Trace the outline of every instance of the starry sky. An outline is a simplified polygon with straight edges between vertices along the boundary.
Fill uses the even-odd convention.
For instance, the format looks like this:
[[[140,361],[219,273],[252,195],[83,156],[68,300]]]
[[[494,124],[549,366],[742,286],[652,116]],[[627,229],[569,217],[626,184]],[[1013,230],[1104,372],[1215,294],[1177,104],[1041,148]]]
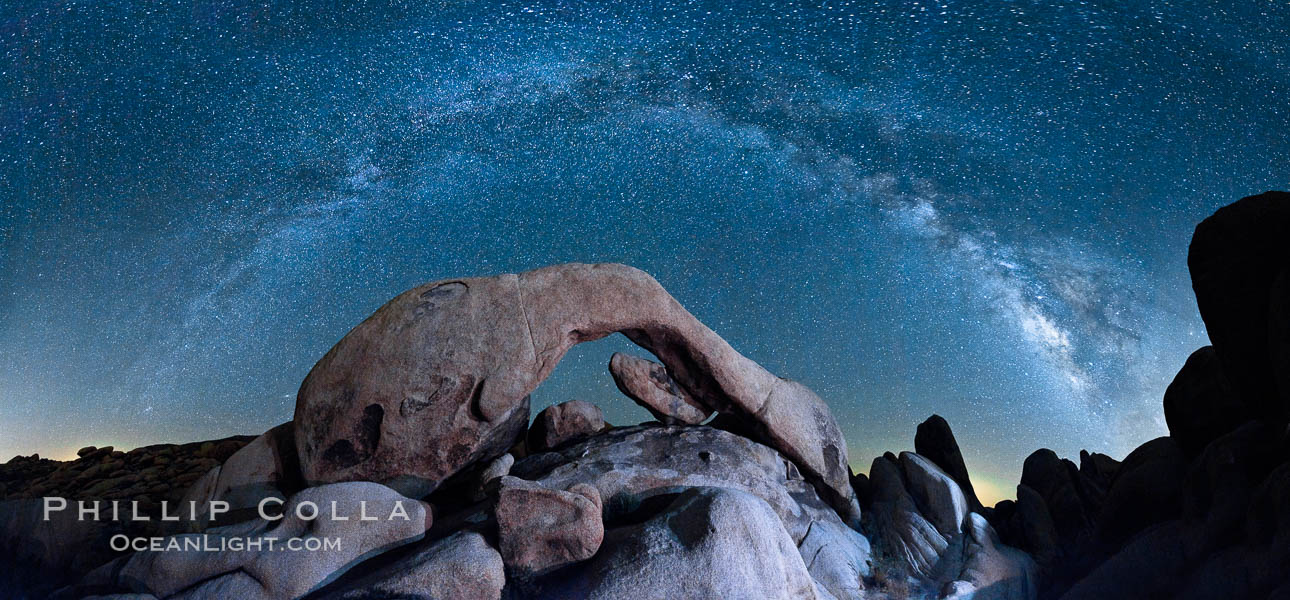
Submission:
[[[291,417],[297,386],[316,360],[349,329],[399,291],[438,278],[513,272],[568,261],[629,263],[651,273],[691,311],[749,357],[816,390],[834,409],[859,472],[884,450],[911,449],[915,424],[935,412],[951,421],[984,499],[1010,496],[1025,455],[1042,446],[1072,457],[1083,447],[1117,456],[1164,432],[1162,391],[1190,352],[1207,343],[1184,263],[1192,227],[1215,209],[1244,195],[1290,186],[1289,10],[1284,3],[1254,0],[1220,8],[1173,1],[829,2],[822,7],[756,2],[649,2],[630,9],[575,2],[103,2],[19,0],[0,6],[0,461],[19,453],[65,458],[85,444],[132,446],[259,433]],[[648,414],[617,393],[605,369],[610,353],[633,348],[619,336],[576,347],[534,397],[535,410],[573,397],[597,402],[617,425],[647,420]]]

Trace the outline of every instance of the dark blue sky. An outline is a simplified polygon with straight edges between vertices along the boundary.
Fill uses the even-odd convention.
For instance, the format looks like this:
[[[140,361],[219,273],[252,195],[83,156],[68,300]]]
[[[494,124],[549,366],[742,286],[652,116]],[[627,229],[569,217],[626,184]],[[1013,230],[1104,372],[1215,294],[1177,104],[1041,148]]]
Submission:
[[[1024,456],[1043,445],[1070,457],[1082,447],[1117,455],[1165,431],[1160,404],[1164,387],[1191,350],[1207,343],[1185,271],[1186,245],[1196,221],[1241,196],[1289,185],[1290,11],[1281,3],[1251,0],[1221,10],[1188,2],[974,2],[828,3],[825,9],[762,3],[651,3],[632,9],[548,3],[197,3],[8,2],[0,12],[0,461],[19,452],[63,456],[85,444],[128,446],[258,432],[290,418],[298,384],[317,358],[363,317],[402,289],[441,277],[509,272],[567,261],[620,261],[645,269],[734,346],[778,374],[808,383],[833,406],[860,470],[881,450],[910,448],[915,424],[935,411],[950,420],[987,497],[1015,483]],[[605,369],[610,352],[630,347],[619,338],[578,347],[535,395],[535,408],[575,397],[597,402],[617,424],[649,418],[615,391]]]

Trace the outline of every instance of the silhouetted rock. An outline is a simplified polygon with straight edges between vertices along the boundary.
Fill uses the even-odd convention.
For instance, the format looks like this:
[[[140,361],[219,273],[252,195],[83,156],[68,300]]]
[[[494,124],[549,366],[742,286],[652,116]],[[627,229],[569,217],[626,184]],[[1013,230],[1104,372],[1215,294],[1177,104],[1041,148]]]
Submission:
[[[1112,478],[1096,521],[1098,545],[1084,548],[1070,559],[1092,564],[1063,597],[1072,599],[1116,597],[1171,598],[1265,598],[1286,588],[1290,549],[1290,494],[1277,492],[1290,467],[1277,468],[1287,457],[1286,417],[1290,414],[1290,376],[1286,376],[1290,334],[1290,289],[1290,193],[1273,192],[1249,197],[1221,209],[1198,225],[1187,256],[1197,303],[1213,345],[1193,352],[1165,393],[1164,409],[1171,436],[1146,443],[1128,455]]]
[[[1191,462],[1185,479],[1182,500],[1183,515],[1190,521],[1200,523],[1202,539],[1207,546],[1221,547],[1238,540],[1243,530],[1250,503],[1254,493],[1280,459],[1278,444],[1281,433],[1278,428],[1258,421],[1252,421],[1211,442],[1199,456]]]
[[[1268,474],[1248,502],[1246,524],[1220,539],[1212,537],[1192,519],[1171,520],[1148,528],[1131,540],[1076,584],[1062,597],[1071,600],[1115,597],[1138,598],[1176,598],[1199,599],[1266,598],[1272,596],[1290,581],[1285,565],[1290,563],[1290,476],[1290,463]]]
[[[539,413],[530,427],[527,437],[529,452],[537,452],[550,450],[566,444],[578,441],[599,432],[605,425],[602,411],[596,405],[578,400],[572,400],[548,407]]]
[[[1290,415],[1290,389],[1279,389],[1271,354],[1272,347],[1281,347],[1285,340],[1270,340],[1270,313],[1273,285],[1290,264],[1290,192],[1268,192],[1260,195],[1248,197],[1220,209],[1197,226],[1189,248],[1188,264],[1199,310],[1224,371],[1244,402],[1256,416],[1285,422]]]
[[[1181,521],[1171,521],[1155,527],[1135,538],[1085,577],[1078,580],[1061,598],[1065,600],[1103,600],[1109,598],[1172,598],[1185,573],[1190,531]]]
[[[44,501],[40,499],[14,499],[0,501],[0,569],[10,571],[17,582],[29,587],[32,597],[39,597],[88,572],[117,555],[108,543],[112,535],[125,532],[122,523],[105,519],[80,518],[75,499],[68,500],[67,510],[51,511],[48,522],[45,520]],[[0,590],[0,595],[12,592],[12,588]]]
[[[1104,454],[1098,453],[1091,453],[1085,450],[1081,450],[1080,455],[1079,473],[1086,481],[1090,482],[1099,489],[1104,491],[1110,487],[1111,482],[1118,473],[1120,466],[1120,462]]]
[[[871,483],[868,476],[862,473],[852,474],[851,480],[852,486],[861,505],[866,506],[870,505],[872,501],[871,494],[872,494]]]
[[[1279,392],[1284,411],[1290,403],[1290,265],[1286,265],[1275,279],[1270,293],[1269,306],[1269,315],[1268,348],[1274,384]],[[1290,199],[1290,193],[1283,196]],[[1290,241],[1284,243],[1290,246]]]
[[[1117,548],[1134,534],[1154,524],[1178,518],[1181,514],[1183,484],[1186,473],[1188,461],[1176,442],[1171,437],[1162,437],[1143,444],[1128,455],[1121,464],[1118,474],[1107,491],[1103,505],[1096,522],[1096,533],[1099,543]]]
[[[915,452],[933,462],[956,482],[967,500],[970,510],[979,510],[982,506],[975,493],[958,444],[947,421],[935,414],[917,426],[914,442]]]
[[[1290,572],[1285,568],[1290,562],[1290,464],[1284,464],[1265,476],[1250,498],[1246,523],[1237,530],[1233,544],[1192,533],[1193,549],[1189,556],[1183,576],[1175,589],[1179,598],[1271,598],[1277,589],[1290,584]]]
[[[180,444],[161,444],[141,447],[125,452],[109,447],[86,447],[76,460],[64,461],[25,457],[0,465],[0,496],[10,500],[0,503],[0,571],[10,570],[11,579],[5,581],[29,587],[23,593],[37,598],[84,575],[88,571],[121,553],[110,550],[110,535],[147,536],[166,535],[180,531],[185,524],[159,520],[163,501],[170,515],[186,511],[177,510],[184,493],[222,460],[254,438],[246,435],[218,440]],[[67,498],[69,509],[53,514],[51,522],[40,522],[41,496]],[[77,501],[101,502],[100,520],[76,518]],[[110,520],[112,502],[116,500],[122,520]],[[136,507],[139,515],[150,520],[132,520]]]
[[[1071,461],[1059,458],[1052,450],[1040,449],[1031,454],[1024,462],[1021,483],[1035,491],[1042,499],[1051,517],[1061,544],[1083,544],[1091,533],[1093,517],[1101,509],[1082,493],[1078,469]]]
[[[1061,544],[1055,523],[1045,501],[1036,491],[1028,486],[1022,484],[1017,486],[1017,496],[1015,513],[1018,535],[1016,542],[1018,546],[1030,553],[1041,566],[1052,566],[1060,553]]]
[[[1164,412],[1170,434],[1187,453],[1193,455],[1197,454],[1212,440],[1228,432],[1248,420],[1251,416],[1230,385],[1212,345],[1194,351],[1164,392]]]
[[[0,466],[0,498],[39,497],[45,490],[41,488],[40,493],[28,494],[29,489],[38,486],[37,482],[43,480],[52,473],[63,467],[66,463],[43,458],[36,454],[29,456],[15,456],[9,461]]]

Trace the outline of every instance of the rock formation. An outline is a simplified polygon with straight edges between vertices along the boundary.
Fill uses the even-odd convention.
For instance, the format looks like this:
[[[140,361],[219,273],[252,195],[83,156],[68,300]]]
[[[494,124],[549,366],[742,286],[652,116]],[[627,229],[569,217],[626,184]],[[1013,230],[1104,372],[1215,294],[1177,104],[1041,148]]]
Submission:
[[[698,424],[710,417],[713,411],[692,398],[674,381],[663,366],[648,360],[616,353],[611,358],[609,369],[619,390],[638,404],[645,408],[663,424]]]
[[[596,405],[577,400],[572,400],[546,408],[540,412],[530,427],[527,436],[527,447],[530,452],[547,451],[569,443],[584,439],[600,431],[606,426],[602,412]]]
[[[959,487],[972,510],[978,509],[982,506],[973,488],[960,450],[948,423],[940,415],[932,415],[917,427],[914,442],[915,452],[933,463],[951,477]]]
[[[181,504],[194,503],[198,508],[199,520],[193,524],[193,529],[200,530],[209,524],[208,509],[213,501],[228,502],[228,512],[220,516],[224,522],[236,522],[252,516],[261,501],[266,498],[287,499],[289,495],[301,489],[303,485],[295,452],[293,424],[289,422],[278,426],[256,438],[233,454],[219,466],[215,467],[198,481],[181,500]]]
[[[68,463],[21,456],[0,467],[0,590],[19,597],[176,599],[233,598],[359,600],[386,598],[486,599],[599,598],[899,599],[1290,598],[1290,435],[1286,387],[1290,384],[1290,195],[1269,193],[1224,208],[1199,225],[1188,256],[1198,303],[1213,343],[1188,358],[1162,398],[1170,435],[1146,442],[1121,460],[1083,451],[1075,462],[1042,448],[1026,458],[1015,499],[981,507],[950,424],[934,415],[916,428],[914,450],[875,457],[867,474],[849,476],[845,442],[824,403],[802,385],[778,378],[745,358],[691,316],[649,276],[622,265],[563,265],[516,275],[435,282],[401,294],[344,337],[311,371],[300,390],[295,419],[259,436],[131,450],[87,447]],[[614,355],[609,371],[619,389],[659,421],[630,427],[608,427],[596,405],[575,401],[549,407],[528,427],[528,396],[572,345],[620,331],[662,361]],[[144,514],[156,517],[164,501],[227,502],[231,510],[214,520],[85,521],[68,512],[41,519],[41,496],[140,502]],[[193,549],[264,538],[341,542],[319,553],[260,547]],[[108,538],[150,536],[176,551],[110,551]],[[265,518],[253,508],[266,498],[281,499],[281,511]],[[308,505],[328,514],[313,519]]]
[[[526,579],[546,574],[563,567],[587,560],[595,554],[603,539],[602,502],[598,489],[585,483],[575,484],[567,490],[551,489],[538,483],[507,476],[502,478],[495,511],[500,549],[504,564],[513,575]]]
[[[795,543],[800,542],[813,527],[847,529],[838,514],[818,496],[793,463],[781,454],[759,443],[708,427],[672,426],[636,426],[615,429],[555,452],[535,454],[517,461],[511,470],[511,475],[555,489],[569,489],[578,484],[587,484],[596,488],[605,502],[606,520],[612,522],[616,513],[633,511],[637,505],[648,504],[653,495],[687,487],[720,487],[734,489],[755,495],[771,506]]]
[[[142,447],[125,452],[109,447],[83,447],[75,460],[64,462],[34,457],[16,457],[0,467],[0,525],[0,589],[27,588],[47,592],[61,583],[80,576],[115,556],[108,543],[111,535],[149,536],[171,533],[184,529],[188,523],[160,521],[163,502],[174,515],[185,493],[209,472],[252,440],[248,435],[224,439],[178,445],[164,444]],[[101,515],[108,515],[115,500],[125,520],[79,519],[74,510],[76,501],[101,502]],[[70,509],[52,514],[49,522],[42,521],[42,496],[68,499]],[[140,516],[149,517],[147,521],[130,520],[136,507]],[[19,564],[22,568],[5,569],[6,565]]]
[[[777,377],[743,356],[691,315],[650,276],[628,266],[568,264],[513,275],[436,281],[400,294],[350,332],[318,362],[302,384],[295,409],[296,443],[304,475],[309,484],[349,480],[377,480],[412,496],[421,497],[470,464],[499,455],[519,439],[528,418],[528,394],[544,380],[572,345],[620,332],[661,359],[672,379],[701,405],[733,414],[748,422],[764,442],[787,455],[850,522],[858,522],[858,507],[850,486],[846,444],[826,404],[803,385]]]
[[[316,365],[300,388],[295,419],[248,442],[201,446],[201,453],[219,453],[188,476],[177,494],[200,511],[157,532],[162,545],[220,545],[247,538],[339,539],[345,549],[316,555],[256,547],[215,552],[125,552],[57,593],[61,597],[130,592],[157,598],[301,598],[344,598],[432,593],[445,597],[542,597],[573,584],[595,597],[619,597],[634,584],[650,581],[685,598],[721,593],[772,598],[851,598],[862,594],[873,571],[868,540],[854,528],[861,516],[849,480],[845,442],[825,404],[801,384],[775,377],[741,355],[695,319],[643,272],[619,265],[565,265],[517,275],[436,282],[400,295],[353,330]],[[660,357],[662,364],[618,354],[609,363],[616,384],[664,424],[609,429],[596,405],[576,400],[549,407],[528,427],[528,396],[572,345],[618,331]],[[408,501],[410,517],[391,523],[352,518],[364,499],[379,506]],[[115,473],[126,462],[110,449],[86,448],[81,462],[94,463],[90,474]],[[12,470],[49,477],[63,468],[35,458],[16,461]],[[64,563],[71,550],[59,546],[46,555],[18,558],[47,567]],[[8,520],[12,538],[27,535],[41,526],[29,518]],[[314,503],[342,516],[318,520],[293,512]],[[93,527],[66,540],[97,542],[116,529]],[[730,432],[699,426],[715,409],[723,412]],[[704,586],[674,576],[677,567],[711,574]],[[652,561],[626,567],[643,543],[652,549]],[[449,573],[472,560],[482,565],[478,577]],[[259,512],[264,499],[283,504],[281,518]],[[83,571],[112,557],[109,552],[87,559]],[[214,502],[229,508],[212,521]]]
[[[1164,413],[1171,437],[1187,452],[1194,455],[1216,438],[1234,429],[1252,417],[1228,381],[1213,346],[1206,346],[1193,352],[1165,391],[1163,403]]]
[[[903,451],[898,457],[889,453],[874,459],[868,476],[864,528],[875,540],[875,561],[885,571],[877,591],[895,597],[1028,599],[1035,597],[1039,584],[1039,575],[1034,560],[1024,551],[1005,545],[983,515],[974,512],[959,483],[932,461],[916,453]],[[938,431],[939,443],[933,447],[943,450],[942,459],[951,464],[963,464],[948,426]]]
[[[507,454],[491,463],[483,501],[441,519],[436,510],[376,483],[350,482],[310,487],[291,496],[279,521],[249,520],[165,538],[165,544],[201,539],[204,546],[218,546],[222,540],[269,537],[341,540],[344,551],[313,553],[254,550],[217,552],[136,552],[123,555],[58,593],[59,598],[80,598],[99,593],[140,593],[152,598],[358,598],[420,596],[451,599],[499,598],[505,589],[514,598],[546,598],[575,588],[595,598],[632,598],[626,590],[664,590],[683,599],[730,595],[752,598],[861,598],[873,574],[868,539],[846,525],[786,456],[755,441],[705,426],[647,425],[607,430],[582,440],[517,460]],[[367,514],[385,517],[392,502],[404,502],[409,518],[369,523],[354,518],[356,500],[368,500]],[[329,518],[313,520],[296,517],[296,507],[308,501],[323,508]],[[329,520],[334,509],[348,521]]]
[[[1216,353],[1227,377],[1256,416],[1281,422],[1290,420],[1290,390],[1287,386],[1285,354],[1286,330],[1273,331],[1274,315],[1286,315],[1285,302],[1273,302],[1274,284],[1286,273],[1290,258],[1290,192],[1269,192],[1246,198],[1220,209],[1197,226],[1188,251],[1188,264],[1199,310]]]
[[[552,581],[539,591],[538,597],[610,600],[643,596],[684,600],[704,600],[714,598],[751,598],[772,600],[817,600],[824,597],[811,577],[794,544],[767,502],[747,493],[725,488],[688,488],[678,494],[664,498],[671,501],[660,512],[639,523],[617,528],[606,534],[605,551],[576,572]]]
[[[728,597],[769,598],[858,598],[871,574],[869,540],[847,526],[784,455],[755,441],[703,426],[662,426],[656,424],[611,429],[577,442],[518,459],[487,493],[490,499],[437,522],[429,537],[479,531],[503,561],[508,589],[514,598],[549,598],[579,590],[574,597],[633,598],[626,590],[688,598]],[[328,597],[363,597],[358,590],[398,589],[398,585],[366,574],[340,578],[326,590]],[[377,557],[377,573],[396,578],[401,564],[420,570],[428,549],[409,556]]]
[[[1043,449],[1027,459],[1016,502],[996,505],[992,518],[1004,540],[1030,552],[1039,562],[1043,579],[1041,598],[1263,598],[1290,595],[1290,522],[1286,492],[1290,487],[1290,447],[1286,351],[1288,346],[1286,279],[1290,268],[1290,193],[1272,192],[1246,198],[1221,209],[1198,225],[1187,255],[1197,302],[1212,344],[1192,353],[1164,394],[1163,408],[1171,435],[1144,443],[1118,464],[1105,456],[1082,454],[1079,467]]]
[[[436,541],[418,546],[412,554],[391,562],[346,584],[319,595],[322,600],[369,600],[375,598],[409,598],[499,600],[506,582],[503,563],[500,553],[477,531],[463,530]]]

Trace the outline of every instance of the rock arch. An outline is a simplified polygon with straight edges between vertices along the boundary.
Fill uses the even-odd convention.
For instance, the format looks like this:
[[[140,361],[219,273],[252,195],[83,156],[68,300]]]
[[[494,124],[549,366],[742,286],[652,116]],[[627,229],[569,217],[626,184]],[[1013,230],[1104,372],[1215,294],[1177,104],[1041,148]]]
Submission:
[[[304,477],[312,484],[350,480],[377,480],[413,497],[427,494],[452,474],[471,463],[501,454],[524,432],[529,412],[528,394],[545,379],[571,346],[619,332],[655,355],[688,396],[706,407],[739,417],[764,442],[794,461],[826,500],[853,526],[858,525],[859,508],[849,482],[846,443],[826,404],[804,385],[777,377],[741,354],[687,311],[647,273],[622,264],[563,264],[512,275],[435,281],[400,294],[352,330],[315,365],[300,387],[295,413],[296,443]]]

